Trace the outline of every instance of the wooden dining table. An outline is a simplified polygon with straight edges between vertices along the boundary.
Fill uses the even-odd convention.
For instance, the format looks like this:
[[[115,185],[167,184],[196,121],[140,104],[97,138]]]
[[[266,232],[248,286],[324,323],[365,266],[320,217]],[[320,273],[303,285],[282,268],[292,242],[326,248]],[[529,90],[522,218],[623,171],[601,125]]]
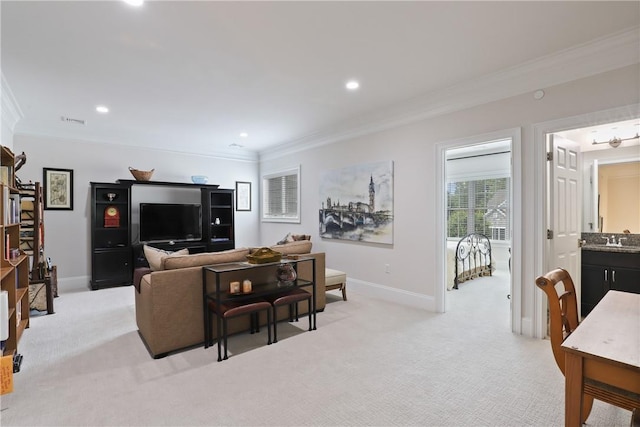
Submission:
[[[609,291],[590,313],[563,343],[562,348],[565,352],[565,427],[577,427],[581,425],[582,395],[585,380],[593,380],[611,388],[613,393],[640,395],[640,294],[616,291]]]

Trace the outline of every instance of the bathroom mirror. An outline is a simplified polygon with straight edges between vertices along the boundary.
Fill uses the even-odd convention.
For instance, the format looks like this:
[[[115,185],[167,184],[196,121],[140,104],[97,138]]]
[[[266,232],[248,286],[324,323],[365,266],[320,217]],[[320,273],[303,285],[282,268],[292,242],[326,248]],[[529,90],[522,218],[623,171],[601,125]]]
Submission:
[[[593,213],[592,219],[597,219],[593,224],[595,232],[610,233],[621,233],[628,229],[633,234],[640,234],[640,161],[629,159],[629,161],[621,160],[607,162],[594,160],[591,174]]]

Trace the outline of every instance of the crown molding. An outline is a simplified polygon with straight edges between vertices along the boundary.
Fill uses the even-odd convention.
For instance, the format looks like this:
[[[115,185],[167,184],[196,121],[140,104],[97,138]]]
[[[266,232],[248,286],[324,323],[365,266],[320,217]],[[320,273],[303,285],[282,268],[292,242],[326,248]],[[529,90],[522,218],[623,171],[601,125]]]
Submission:
[[[32,122],[27,132],[19,130],[14,135],[32,136],[42,138],[57,140],[63,142],[75,142],[95,144],[106,144],[110,146],[119,146],[125,149],[146,150],[158,151],[176,154],[183,154],[208,158],[225,160],[242,161],[254,163],[258,162],[258,153],[251,151],[238,151],[234,150],[224,151],[211,151],[207,152],[190,150],[169,149],[164,147],[151,145],[130,144],[119,138],[97,138],[93,135],[89,136],[72,132],[60,130],[53,130],[47,127],[42,127],[34,126]]]
[[[613,70],[640,63],[640,25],[590,42],[586,43],[469,81],[420,96],[396,105],[350,121],[343,122],[329,131],[321,131],[259,152],[260,161],[273,159],[317,147],[370,134],[492,102]]]
[[[2,121],[10,130],[13,134],[16,125],[24,116],[12,92],[8,83],[5,78],[3,73],[0,70],[1,90],[1,107]]]

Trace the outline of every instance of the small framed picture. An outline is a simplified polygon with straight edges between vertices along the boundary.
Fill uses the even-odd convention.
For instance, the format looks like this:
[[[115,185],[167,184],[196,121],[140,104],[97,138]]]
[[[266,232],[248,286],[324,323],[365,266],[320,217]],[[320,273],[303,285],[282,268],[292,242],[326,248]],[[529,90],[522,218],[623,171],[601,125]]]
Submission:
[[[237,182],[235,191],[236,195],[236,211],[251,211],[251,182]]]
[[[44,202],[44,209],[49,210],[73,210],[73,170],[69,169],[65,169],[43,168]]]

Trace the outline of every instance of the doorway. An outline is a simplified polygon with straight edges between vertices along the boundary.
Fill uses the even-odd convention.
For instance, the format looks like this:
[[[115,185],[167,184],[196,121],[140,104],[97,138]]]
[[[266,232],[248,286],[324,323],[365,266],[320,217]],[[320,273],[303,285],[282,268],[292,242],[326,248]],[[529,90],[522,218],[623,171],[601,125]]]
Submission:
[[[436,309],[441,312],[451,310],[453,301],[452,292],[464,292],[464,283],[460,284],[458,290],[450,290],[451,275],[448,273],[451,255],[460,239],[460,233],[480,232],[490,238],[496,263],[500,270],[496,276],[497,281],[502,277],[508,284],[497,303],[503,302],[508,306],[509,322],[512,331],[519,332],[519,321],[514,323],[514,318],[520,318],[519,301],[521,289],[514,289],[513,273],[520,267],[513,254],[518,253],[521,201],[519,194],[512,189],[520,185],[520,172],[513,168],[514,159],[519,163],[520,155],[520,128],[453,141],[438,144],[438,181],[439,195],[437,203],[437,245],[438,263],[441,267],[437,275],[439,285],[436,288]],[[463,207],[467,213],[455,213],[458,207],[452,207],[449,202],[452,197],[458,197],[463,193],[467,205]],[[477,193],[478,188],[485,188],[485,193],[473,200],[481,200],[484,206],[476,211],[475,206],[468,204],[470,194]],[[508,188],[498,191],[496,185],[499,180],[506,184]],[[471,219],[467,212],[474,212]]]
[[[554,267],[550,258],[552,253],[550,241],[546,237],[550,217],[555,210],[549,189],[550,184],[546,161],[547,142],[549,135],[558,135],[575,141],[584,149],[583,157],[582,178],[583,188],[581,195],[583,215],[579,220],[582,232],[597,232],[597,214],[594,214],[594,207],[597,203],[591,184],[593,180],[593,160],[608,159],[604,162],[615,162],[619,159],[640,158],[640,140],[632,137],[640,131],[639,118],[640,105],[633,105],[534,125],[534,131],[537,183],[542,187],[538,189],[540,195],[535,228],[538,249],[536,257],[535,268],[536,272],[544,272]],[[544,338],[546,334],[547,303],[542,292],[534,292],[534,324],[533,337]],[[615,147],[607,142],[615,136],[611,132],[618,138],[629,139]]]

